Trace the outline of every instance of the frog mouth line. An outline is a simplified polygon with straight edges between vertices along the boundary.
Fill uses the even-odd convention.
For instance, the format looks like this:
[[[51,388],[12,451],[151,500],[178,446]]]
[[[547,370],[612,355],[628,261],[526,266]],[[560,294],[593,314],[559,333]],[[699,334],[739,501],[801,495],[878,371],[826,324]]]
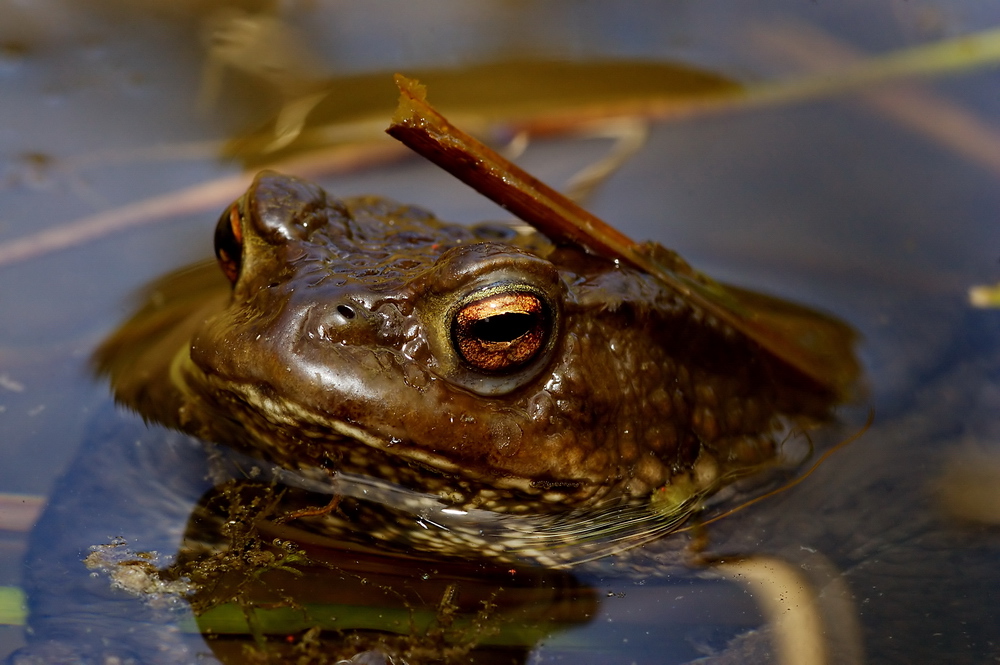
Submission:
[[[279,425],[287,423],[293,424],[302,429],[304,423],[311,424],[327,438],[329,431],[340,436],[338,443],[357,442],[388,456],[405,459],[446,474],[455,474],[498,489],[516,490],[527,495],[537,495],[540,491],[529,480],[513,477],[499,477],[478,473],[467,467],[463,467],[441,456],[433,454],[402,442],[391,442],[365,429],[341,420],[326,418],[284,400],[278,402],[265,397],[253,386],[244,385],[242,393],[252,407],[260,410],[270,422]],[[283,414],[282,419],[272,419],[273,414]],[[279,404],[285,408],[279,411]]]
[[[550,505],[558,505],[565,497],[559,493],[544,499],[545,492],[525,478],[488,475],[403,442],[389,441],[359,426],[306,409],[292,401],[274,398],[258,385],[220,377],[203,371],[194,362],[185,348],[175,358],[171,368],[171,377],[178,389],[194,398],[207,397],[209,402],[216,402],[219,395],[226,395],[245,412],[244,427],[256,438],[264,442],[273,442],[276,433],[288,428],[301,434],[300,442],[311,440],[335,446],[356,442],[392,458],[409,461],[444,474],[452,474],[496,490],[512,490]]]

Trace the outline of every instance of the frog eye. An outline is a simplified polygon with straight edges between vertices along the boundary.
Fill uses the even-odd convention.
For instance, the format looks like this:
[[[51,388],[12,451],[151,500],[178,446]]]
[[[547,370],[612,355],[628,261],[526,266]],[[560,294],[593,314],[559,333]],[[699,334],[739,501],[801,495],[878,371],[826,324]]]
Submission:
[[[537,293],[512,287],[501,287],[487,290],[461,305],[453,317],[451,329],[453,343],[459,354],[466,363],[481,371],[500,373],[520,367],[535,357],[546,345],[552,322],[550,309],[545,300]]]
[[[214,238],[215,252],[221,269],[231,283],[235,284],[239,276],[242,260],[243,237],[242,226],[242,218],[238,202],[233,204],[221,217],[216,227]]]

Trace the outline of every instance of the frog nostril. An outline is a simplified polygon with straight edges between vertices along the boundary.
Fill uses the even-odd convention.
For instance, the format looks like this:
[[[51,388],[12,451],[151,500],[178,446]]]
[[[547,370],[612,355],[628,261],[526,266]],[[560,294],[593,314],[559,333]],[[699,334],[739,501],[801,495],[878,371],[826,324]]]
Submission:
[[[364,343],[371,335],[371,318],[363,305],[351,302],[344,303],[317,308],[314,316],[308,316],[305,323],[307,335],[311,331],[310,339],[317,336],[321,339],[344,344],[355,344]]]

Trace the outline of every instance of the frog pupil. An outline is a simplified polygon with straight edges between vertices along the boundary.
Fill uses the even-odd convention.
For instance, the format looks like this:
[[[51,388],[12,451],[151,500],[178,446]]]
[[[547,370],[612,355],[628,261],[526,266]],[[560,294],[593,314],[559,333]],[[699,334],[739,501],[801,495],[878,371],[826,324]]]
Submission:
[[[471,328],[471,336],[486,342],[509,342],[515,340],[528,332],[537,325],[536,317],[528,313],[514,312],[510,312],[484,318],[474,323]]]

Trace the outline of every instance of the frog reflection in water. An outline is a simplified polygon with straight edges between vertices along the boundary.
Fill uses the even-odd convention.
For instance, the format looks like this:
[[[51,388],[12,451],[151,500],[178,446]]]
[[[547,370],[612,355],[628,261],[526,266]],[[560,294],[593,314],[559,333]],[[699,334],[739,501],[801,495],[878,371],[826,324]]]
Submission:
[[[605,522],[614,539],[628,537],[628,523],[647,533],[649,521],[663,520],[667,531],[697,508],[698,499],[774,461],[787,428],[825,420],[838,396],[760,350],[755,344],[637,269],[498,225],[463,227],[441,222],[425,211],[376,198],[337,200],[312,183],[266,171],[221,218],[214,237],[221,270],[203,265],[184,279],[210,285],[177,298],[168,284],[98,352],[100,367],[111,376],[117,399],[150,419],[328,482],[331,494],[350,494],[344,479],[373,479],[406,492],[388,519],[345,515],[345,505],[296,520],[307,529],[377,540],[392,546],[457,555],[488,553],[560,566],[580,557],[566,515]],[[813,317],[816,326],[847,328],[826,317],[783,303],[791,311]],[[437,525],[446,515],[463,516],[440,530],[414,527],[420,516]],[[662,488],[675,489],[668,508],[650,510]],[[493,539],[479,537],[489,530],[475,516],[498,523]],[[619,510],[632,506],[639,511],[631,522]],[[581,539],[599,555],[603,546]]]

